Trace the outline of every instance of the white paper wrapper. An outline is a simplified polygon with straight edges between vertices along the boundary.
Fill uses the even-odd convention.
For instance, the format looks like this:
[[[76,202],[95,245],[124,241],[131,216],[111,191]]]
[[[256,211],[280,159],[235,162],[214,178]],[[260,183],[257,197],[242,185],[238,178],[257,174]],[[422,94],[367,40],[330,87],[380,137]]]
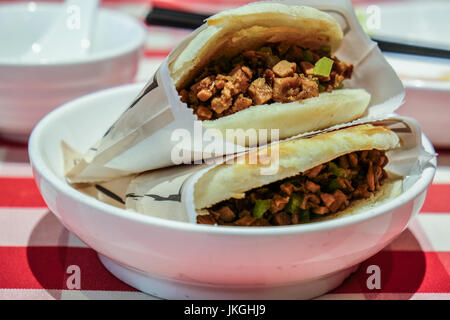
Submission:
[[[135,100],[105,134],[102,140],[83,157],[77,160],[77,165],[66,176],[73,182],[84,182],[105,181],[116,177],[174,165],[171,154],[177,154],[182,150],[188,151],[190,162],[205,158],[245,151],[245,148],[222,141],[223,148],[212,153],[210,149],[206,150],[211,144],[212,138],[205,130],[187,105],[181,102],[171,79],[168,64],[176,58],[194,36],[207,26],[204,25],[195,31],[170,53],[159,69]],[[351,80],[346,80],[346,87],[366,89],[371,95],[371,102],[363,120],[386,116],[394,111],[403,103],[404,89],[401,82],[394,71],[386,61],[376,45],[365,34],[359,24],[350,2],[340,0],[302,1],[282,1],[286,4],[305,5],[316,7],[333,15],[341,25],[344,32],[342,45],[336,54],[340,59],[354,64],[354,72]],[[187,143],[181,144],[179,139],[172,137],[174,130],[182,128],[191,139]]]
[[[73,188],[85,194],[110,205],[125,209],[126,192],[129,185],[138,175],[131,175],[123,176],[103,182],[91,183],[76,183],[70,184]],[[62,141],[61,147],[63,154],[64,163],[63,166],[65,174],[78,165],[81,158],[82,158],[80,154],[66,143]]]
[[[155,170],[141,174],[129,184],[126,194],[126,209],[135,211],[147,215],[171,220],[187,222],[188,221],[181,199],[182,192],[184,184],[188,177],[200,169],[201,165],[180,165],[162,169]]]

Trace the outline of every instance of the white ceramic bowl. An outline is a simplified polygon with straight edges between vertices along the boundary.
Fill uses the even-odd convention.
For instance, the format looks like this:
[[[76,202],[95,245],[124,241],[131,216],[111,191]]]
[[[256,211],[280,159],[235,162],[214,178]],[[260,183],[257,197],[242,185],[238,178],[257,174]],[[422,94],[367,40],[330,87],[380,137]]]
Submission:
[[[20,55],[25,53],[61,12],[63,7],[61,4],[53,4],[38,2],[12,4],[0,4],[0,134],[12,139],[26,141],[32,129],[43,116],[56,107],[77,97],[99,90],[132,82],[136,73],[141,50],[145,37],[144,27],[132,17],[122,13],[105,9],[99,11],[95,26],[91,52],[87,57],[76,60],[60,60],[56,62],[49,61],[45,64],[24,62],[19,59]]]
[[[261,228],[239,228],[198,225],[166,220],[112,207],[78,192],[69,186],[63,179],[60,143],[62,138],[79,151],[87,150],[93,141],[97,140],[140,90],[144,84],[135,84],[110,89],[83,97],[67,104],[47,115],[35,128],[29,141],[29,153],[35,179],[48,206],[66,227],[97,252],[107,269],[124,281],[145,292],[165,298],[222,299],[236,299],[247,298],[264,299],[311,298],[322,294],[338,286],[363,261],[378,252],[405,229],[410,221],[419,211],[424,201],[427,189],[434,175],[435,168],[431,166],[425,170],[422,177],[407,191],[391,202],[364,213],[309,225]],[[424,136],[425,149],[433,153],[433,147]]]

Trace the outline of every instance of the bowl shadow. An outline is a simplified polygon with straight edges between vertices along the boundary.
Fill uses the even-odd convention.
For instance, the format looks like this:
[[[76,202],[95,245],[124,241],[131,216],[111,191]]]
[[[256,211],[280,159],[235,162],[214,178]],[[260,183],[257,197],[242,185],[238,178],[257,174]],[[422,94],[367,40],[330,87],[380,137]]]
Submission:
[[[418,291],[424,279],[426,270],[426,257],[417,239],[410,229],[406,229],[389,245],[384,249],[361,263],[357,271],[344,281],[343,284],[329,294],[362,294],[364,298],[369,300],[386,299],[395,299],[408,300]],[[408,243],[408,250],[394,250],[389,247],[397,241]],[[375,267],[379,267],[379,281],[377,285],[375,278]]]
[[[101,263],[96,252],[92,249],[87,247],[64,227],[55,215],[48,211],[36,225],[32,231],[28,240],[27,251],[27,260],[31,271],[36,281],[39,288],[46,290],[48,295],[58,300],[63,299],[108,299],[108,296],[114,297],[114,294],[108,295],[107,291],[115,291],[119,293],[123,291],[128,291],[135,292],[136,290],[113,276]],[[80,273],[80,288],[69,287],[69,284],[73,284],[73,270],[68,268],[75,265],[79,267]],[[143,298],[139,295],[145,295],[136,293],[136,298]],[[73,295],[65,290],[74,291]],[[65,297],[62,295],[66,291]]]

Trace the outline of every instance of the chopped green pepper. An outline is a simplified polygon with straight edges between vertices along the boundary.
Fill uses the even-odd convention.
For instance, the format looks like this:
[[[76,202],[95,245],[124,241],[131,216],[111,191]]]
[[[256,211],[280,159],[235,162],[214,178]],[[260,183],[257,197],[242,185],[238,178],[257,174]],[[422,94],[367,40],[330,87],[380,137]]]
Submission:
[[[271,68],[277,64],[280,60],[277,56],[271,55],[267,57],[267,63],[269,68]]]
[[[303,199],[300,195],[296,194],[292,194],[290,197],[288,204],[286,206],[286,211],[292,214],[296,214],[299,212],[302,201],[303,203]]]
[[[265,199],[267,200],[256,200],[255,205],[253,209],[252,215],[256,218],[262,218],[264,214],[270,207],[270,199]]]
[[[298,215],[300,224],[301,223],[305,223],[310,221],[310,211],[308,210],[301,210],[299,214]]]
[[[319,214],[311,213],[310,216],[310,220],[314,220],[321,219],[325,216]]]
[[[272,55],[272,49],[269,47],[262,47],[258,50],[261,52],[265,52],[268,53]]]
[[[331,47],[328,45],[324,45],[320,47],[319,50],[324,53],[329,54],[331,51]]]
[[[330,162],[328,166],[328,171],[332,173],[338,177],[344,178],[346,177],[346,173],[345,169],[341,168],[338,167],[335,163],[331,162]]]
[[[325,57],[320,58],[315,64],[313,71],[313,74],[322,76],[327,77],[329,76],[334,62],[332,59]]]
[[[339,83],[337,87],[334,89],[342,89],[344,85],[343,86],[343,82]]]
[[[307,50],[304,50],[303,53],[303,59],[308,62],[312,63],[314,60],[313,56],[311,51]]]
[[[328,190],[331,192],[333,192],[337,190],[337,189],[341,189],[341,186],[337,178],[334,179],[333,178],[328,186]]]

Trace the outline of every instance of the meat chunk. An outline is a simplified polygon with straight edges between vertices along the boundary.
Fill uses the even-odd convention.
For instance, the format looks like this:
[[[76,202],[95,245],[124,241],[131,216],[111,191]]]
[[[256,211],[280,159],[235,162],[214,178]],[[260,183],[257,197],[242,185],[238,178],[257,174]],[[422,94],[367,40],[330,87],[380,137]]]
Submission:
[[[214,76],[208,76],[192,86],[191,85],[191,89],[196,95],[196,96],[199,100],[204,102],[204,101],[208,100],[211,96],[215,94],[216,90],[214,82]]]
[[[341,75],[336,73],[337,72],[333,71],[330,74],[330,79],[332,87],[335,88],[335,89],[340,87],[343,80],[344,80],[344,76]]]
[[[211,110],[204,106],[199,106],[196,110],[197,115],[199,120],[207,120],[211,119],[213,114]]]
[[[373,170],[373,166],[372,162],[370,162],[366,177],[367,183],[370,191],[375,191],[375,178]]]
[[[309,180],[307,180],[306,183],[306,188],[307,190],[313,192],[311,193],[316,193],[320,191],[320,185],[317,184]]]
[[[251,216],[251,214],[249,210],[244,210],[246,209],[242,210],[241,213],[240,211],[238,217],[241,218],[245,217],[246,216]]]
[[[255,104],[256,105],[260,105],[264,104],[270,100],[272,99],[272,89],[266,82],[264,78],[259,78],[254,81],[251,84],[248,89],[248,91],[253,100]]]
[[[297,74],[293,74],[295,75],[291,77],[281,78],[274,78],[273,95],[273,100],[277,102],[282,102],[284,103],[296,101],[302,99],[301,86],[301,81]]]
[[[294,191],[296,188],[293,184],[289,182],[286,182],[280,185],[280,189],[283,193],[287,195],[291,195]]]
[[[264,78],[267,84],[271,87],[273,86],[273,81],[274,83],[275,76],[274,72],[270,69],[266,69],[264,73]]]
[[[351,77],[353,70],[353,64],[340,61],[336,58],[334,60],[334,67],[340,75],[341,75],[345,78],[351,78]]]
[[[388,158],[384,155],[381,155],[377,162],[378,165],[382,167],[386,166],[388,162]]]
[[[212,99],[211,103],[211,107],[217,114],[221,114],[222,113],[230,107],[232,103],[232,96],[231,91],[233,87],[229,82],[227,83],[226,83],[224,88],[222,89],[220,97],[216,97]]]
[[[289,197],[283,197],[277,194],[277,195],[273,196],[275,197],[271,200],[270,205],[270,211],[273,213],[279,212],[279,211],[283,210],[289,201]]]
[[[344,169],[348,169],[349,168],[349,164],[346,156],[345,155],[338,158],[339,166],[340,167]]]
[[[350,165],[352,168],[356,168],[358,164],[358,158],[356,154],[352,153],[348,155],[348,158]]]
[[[341,177],[337,178],[337,179],[342,188],[348,190],[349,192],[353,192],[355,190],[352,185],[350,180],[349,179],[339,178]]]
[[[366,184],[360,184],[353,193],[352,195],[354,199],[362,199],[370,197],[370,192],[366,189],[368,189],[368,185]]]
[[[235,225],[240,226],[250,226],[255,223],[257,219],[255,217],[251,216],[245,216],[234,222]]]
[[[273,219],[274,220],[274,224],[280,226],[284,225],[288,225],[291,223],[291,219],[289,215],[288,214],[284,212],[280,212],[275,215]]]
[[[341,207],[345,206],[347,200],[347,196],[340,190],[336,190],[333,194],[334,199],[335,199],[333,203],[329,206],[330,211],[333,212],[333,213],[339,211]]]
[[[292,76],[296,70],[296,63],[292,63],[286,60],[282,60],[276,64],[272,69],[275,74],[279,77],[286,78],[284,77]]]
[[[327,207],[321,206],[319,207],[317,207],[313,209],[313,212],[316,214],[323,215],[329,213],[329,209]]]
[[[303,50],[300,48],[296,46],[291,46],[287,52],[286,58],[299,61],[302,60],[303,60]]]
[[[313,75],[313,73],[314,65],[309,62],[305,61],[302,61],[300,64],[302,70],[305,75]]]
[[[259,227],[260,226],[271,226],[271,225],[268,220],[264,218],[259,218],[261,219],[257,219],[251,226]]]
[[[189,101],[189,92],[185,89],[184,89],[180,91],[180,98],[181,96],[180,100],[185,103],[188,103]]]
[[[251,70],[248,67],[236,66],[231,72],[229,76],[217,76],[215,81],[211,84],[214,89],[223,87],[219,97],[214,97],[211,101],[211,109],[215,111],[217,115],[221,115],[226,110],[230,108],[233,102],[233,96],[246,91],[249,85],[252,74]],[[240,105],[236,106],[236,109],[239,109],[243,103],[248,103],[248,100],[239,100]],[[203,98],[209,97],[205,92]]]
[[[234,103],[233,102],[233,106],[230,111],[230,114],[233,113],[246,109],[251,106],[253,102],[252,99],[243,96],[245,95],[241,94],[236,98],[236,99]]]
[[[197,215],[197,222],[198,224],[202,224],[215,225],[216,223],[215,219],[209,214],[205,215]]]
[[[224,88],[226,81],[227,80],[221,79],[217,79],[220,77],[216,77],[218,78],[214,81],[214,83],[216,90],[220,90]]]
[[[324,165],[322,164],[315,167],[304,172],[304,173],[307,177],[311,179],[316,178],[324,167]]]
[[[211,90],[205,89],[201,89],[197,94],[197,98],[203,102],[207,101],[208,99],[212,97],[213,93]]]
[[[230,72],[231,80],[233,85],[231,91],[231,95],[235,95],[241,92],[245,92],[247,89],[249,85],[249,81],[250,81],[252,77],[252,73],[250,69],[247,67],[237,66]]]
[[[308,98],[315,97],[319,96],[319,90],[318,83],[312,80],[306,79],[302,79],[301,81],[302,91],[306,93],[304,97],[304,98]]]
[[[329,208],[334,201],[336,200],[334,196],[330,194],[326,193],[321,193],[320,196],[321,199],[327,208]]]
[[[235,218],[235,214],[228,206],[224,206],[219,209],[220,210],[214,211],[218,214],[218,218],[225,222],[230,222]]]
[[[307,197],[308,197],[308,201],[316,205],[319,205],[321,200],[320,199],[317,195],[313,194],[308,194]]]

